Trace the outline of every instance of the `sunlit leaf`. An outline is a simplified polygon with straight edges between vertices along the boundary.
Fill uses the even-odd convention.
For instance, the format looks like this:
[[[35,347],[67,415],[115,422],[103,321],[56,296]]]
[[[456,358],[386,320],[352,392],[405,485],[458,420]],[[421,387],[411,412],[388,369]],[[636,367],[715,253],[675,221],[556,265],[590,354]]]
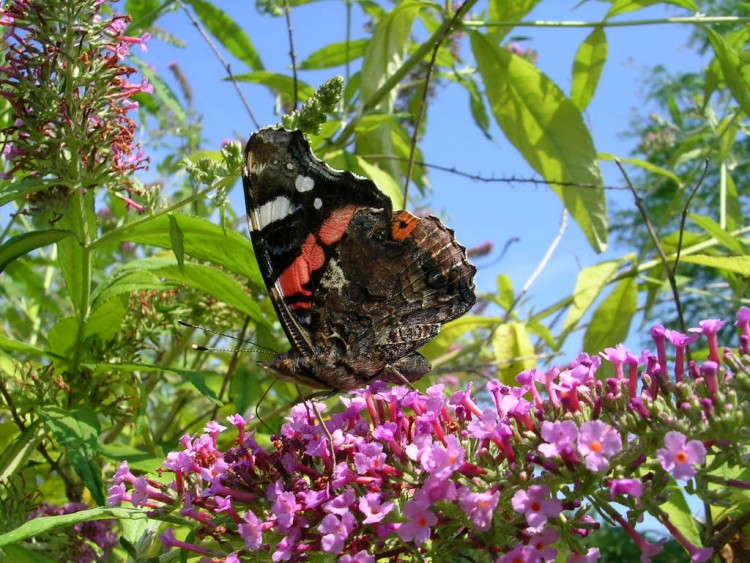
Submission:
[[[184,243],[184,234],[180,228],[176,214],[168,214],[170,227],[169,231],[171,246],[181,272],[184,274],[184,258],[185,254]]]
[[[260,56],[252,42],[239,25],[227,14],[215,5],[203,0],[186,0],[193,8],[197,16],[206,28],[219,42],[229,52],[253,70],[263,70],[263,65]]]
[[[732,253],[738,256],[742,256],[748,253],[746,248],[739,239],[733,236],[725,230],[716,222],[711,218],[704,215],[689,214],[690,219],[707,233],[714,238],[723,246]]]
[[[490,0],[488,10],[488,18],[490,22],[519,22],[535,7],[539,4],[540,0]],[[506,35],[514,29],[512,25],[507,26],[493,26],[489,31],[489,35],[495,43],[499,43]]]
[[[330,43],[318,50],[310,54],[300,65],[300,69],[304,70],[332,68],[343,65],[364,56],[369,40],[363,39],[359,39],[346,42],[338,42]]]
[[[596,354],[604,349],[625,341],[627,337],[633,317],[637,309],[638,286],[635,277],[629,277],[620,281],[606,298],[602,301],[594,312],[584,335],[583,344],[583,349],[592,354]]]
[[[579,47],[574,60],[571,93],[571,99],[581,111],[587,107],[596,90],[607,58],[608,48],[606,35],[603,28],[595,28]]]
[[[593,249],[599,253],[606,248],[607,234],[606,200],[603,189],[582,188],[576,185],[558,186],[554,182],[563,182],[588,186],[600,186],[602,182],[591,135],[585,125],[580,111],[549,78],[531,63],[490,42],[480,33],[470,32],[471,43],[492,112],[506,136],[534,169],[546,179],[553,182],[552,189],[562,198],[565,206],[582,229]]]
[[[499,325],[493,333],[492,340],[493,350],[498,367],[498,379],[508,385],[516,385],[515,376],[521,372],[535,367],[537,362],[535,356],[534,348],[525,325],[519,322],[510,322]]]
[[[606,16],[607,19],[620,15],[642,9],[654,5],[667,3],[682,7],[694,13],[699,11],[697,5],[691,0],[613,0],[612,6]]]
[[[720,270],[724,270],[738,274],[746,277],[750,277],[750,256],[718,256],[700,255],[681,256],[681,262],[686,262],[705,266]]]
[[[720,35],[710,28],[706,28],[705,31],[712,46],[721,68],[726,82],[734,98],[738,103],[746,115],[750,115],[750,70],[746,61],[742,60],[740,56]]]
[[[33,231],[12,237],[6,240],[0,247],[0,274],[14,260],[36,249],[53,244],[73,235],[73,232],[66,230],[42,230],[38,231]]]

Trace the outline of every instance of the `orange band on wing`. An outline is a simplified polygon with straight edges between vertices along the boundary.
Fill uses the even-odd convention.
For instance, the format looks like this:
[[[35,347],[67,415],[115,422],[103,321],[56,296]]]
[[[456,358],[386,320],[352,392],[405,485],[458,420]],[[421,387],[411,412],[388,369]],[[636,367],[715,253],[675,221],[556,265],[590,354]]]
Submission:
[[[325,260],[325,253],[323,249],[317,242],[315,236],[310,234],[301,247],[301,254],[280,275],[278,281],[282,295],[286,298],[292,297],[296,294],[300,294],[304,296],[311,296],[312,292],[304,287],[311,280],[312,272],[323,267]],[[291,304],[292,307],[302,307],[309,308],[311,304],[301,301],[300,302]]]
[[[344,234],[357,208],[353,206],[347,206],[333,212],[323,223],[318,236],[320,243],[326,246],[332,245],[340,240]]]
[[[391,229],[391,238],[396,241],[401,241],[407,238],[419,223],[420,219],[409,212],[404,210],[394,213]]]

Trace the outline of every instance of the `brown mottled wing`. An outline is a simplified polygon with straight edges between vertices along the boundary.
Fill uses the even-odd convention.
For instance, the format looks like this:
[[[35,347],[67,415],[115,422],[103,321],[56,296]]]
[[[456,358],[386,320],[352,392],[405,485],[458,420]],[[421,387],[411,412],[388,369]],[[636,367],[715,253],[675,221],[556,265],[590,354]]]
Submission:
[[[466,313],[475,304],[474,267],[467,261],[465,249],[455,240],[454,233],[433,216],[420,219],[405,211],[394,212],[392,219],[384,210],[362,209],[355,214],[322,280],[315,298],[311,331],[321,342],[327,334],[328,340],[337,342],[342,356],[348,357],[352,365],[377,362],[394,367],[409,379],[416,379],[429,370],[429,364],[414,351],[435,337],[443,324]],[[375,379],[394,380],[386,374],[376,375]]]

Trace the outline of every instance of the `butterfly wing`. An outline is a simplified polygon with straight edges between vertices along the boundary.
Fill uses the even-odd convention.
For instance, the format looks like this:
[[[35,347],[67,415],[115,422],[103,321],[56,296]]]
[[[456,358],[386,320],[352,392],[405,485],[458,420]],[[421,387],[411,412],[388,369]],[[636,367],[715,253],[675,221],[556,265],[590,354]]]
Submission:
[[[392,202],[371,181],[348,172],[334,170],[313,155],[308,142],[300,131],[289,131],[282,128],[265,128],[253,134],[246,145],[244,156],[243,182],[248,224],[257,260],[275,309],[290,343],[302,356],[312,356],[316,343],[311,333],[311,315],[315,294],[328,264],[357,210],[364,208],[380,209],[390,216]]]
[[[392,215],[377,209],[361,209],[352,219],[322,280],[314,301],[312,327],[316,340],[323,341],[325,335],[336,335],[340,357],[345,358],[348,370],[357,376],[361,385],[372,379],[400,382],[405,378],[413,382],[430,370],[429,363],[415,350],[436,336],[443,324],[466,313],[476,302],[474,280],[476,269],[467,259],[465,249],[456,240],[453,232],[434,217],[418,218],[406,211],[399,211]]]

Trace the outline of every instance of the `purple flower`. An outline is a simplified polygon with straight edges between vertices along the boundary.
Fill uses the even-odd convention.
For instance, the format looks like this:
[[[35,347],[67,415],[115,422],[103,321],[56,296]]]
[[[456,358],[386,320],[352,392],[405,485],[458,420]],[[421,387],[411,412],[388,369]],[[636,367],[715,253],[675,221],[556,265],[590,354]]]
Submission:
[[[325,552],[337,554],[342,552],[346,540],[356,525],[356,520],[349,512],[345,512],[340,518],[334,514],[329,514],[324,517],[319,526],[318,530],[322,534],[321,541],[321,546]]]
[[[719,352],[717,334],[720,329],[727,323],[720,319],[707,319],[699,322],[700,328],[688,328],[689,332],[701,332],[707,337],[709,348],[709,360],[719,363],[721,360]]]
[[[570,450],[578,437],[579,431],[577,426],[574,421],[566,420],[568,421],[556,422],[543,421],[541,428],[541,436],[545,443],[539,445],[538,449],[545,457],[550,458],[558,456],[567,456]]]
[[[676,431],[671,431],[666,434],[664,441],[666,448],[659,449],[656,453],[661,459],[661,465],[664,470],[669,472],[675,479],[687,481],[694,476],[697,471],[696,466],[701,464],[705,461],[706,451],[704,446],[700,441],[694,440],[687,442],[684,434]]]
[[[404,541],[413,541],[416,545],[420,545],[429,539],[431,532],[431,527],[437,523],[437,517],[429,510],[412,500],[407,502],[403,510],[403,515],[407,520],[401,524],[398,530],[398,536]]]
[[[353,555],[343,554],[338,560],[338,563],[375,563],[375,556],[368,553],[364,550],[362,550]]]
[[[356,494],[351,488],[347,488],[343,493],[333,498],[333,499],[326,503],[325,510],[330,513],[341,515],[349,513],[351,507],[354,503],[356,499]]]
[[[240,536],[244,541],[246,546],[252,550],[258,550],[262,543],[262,533],[261,522],[253,512],[249,508],[243,516],[244,522],[238,525],[238,531]]]
[[[420,458],[422,467],[432,476],[441,479],[447,479],[463,464],[465,453],[464,449],[460,445],[458,439],[453,435],[446,436],[446,447],[439,443],[435,443],[431,446],[425,449]]]
[[[555,561],[557,554],[557,550],[551,546],[558,542],[560,535],[556,528],[548,527],[539,533],[532,536],[528,539],[527,544],[536,550],[544,561]]]
[[[276,516],[280,529],[284,532],[288,530],[292,527],[295,517],[296,511],[300,509],[300,505],[296,501],[294,493],[290,492],[282,492],[277,497],[271,509],[272,513]]]
[[[514,549],[497,559],[497,563],[541,563],[542,558],[539,552],[529,545],[517,545]]]
[[[486,531],[490,528],[494,511],[499,501],[499,494],[497,491],[493,492],[485,492],[475,493],[468,487],[462,487],[458,492],[459,506],[467,515],[476,528],[480,531]]]
[[[530,531],[533,532],[538,532],[546,525],[549,518],[556,517],[562,510],[562,503],[557,499],[549,498],[550,492],[546,485],[532,485],[527,491],[522,489],[516,492],[512,499],[512,505],[515,511],[524,514]]]
[[[619,496],[627,494],[637,499],[640,499],[642,494],[643,488],[642,482],[638,479],[628,479],[624,478],[622,479],[614,479],[610,481],[609,486],[611,498],[615,499]]]
[[[354,454],[354,463],[358,474],[365,474],[372,471],[378,471],[382,469],[386,461],[386,456],[383,452],[383,447],[381,443],[365,443],[361,446],[360,451]]]
[[[378,523],[382,521],[395,507],[394,503],[389,501],[383,502],[379,493],[369,493],[364,496],[360,497],[359,504],[359,509],[366,516],[362,523],[365,524]]]
[[[587,468],[592,471],[598,471],[606,469],[609,463],[609,458],[621,451],[622,447],[622,442],[618,433],[612,428],[600,421],[599,420],[582,423],[578,439],[578,450],[581,455],[585,457],[585,463]]]
[[[570,555],[568,559],[568,563],[595,563],[599,561],[600,555],[599,548],[591,548],[584,554],[575,552]]]

